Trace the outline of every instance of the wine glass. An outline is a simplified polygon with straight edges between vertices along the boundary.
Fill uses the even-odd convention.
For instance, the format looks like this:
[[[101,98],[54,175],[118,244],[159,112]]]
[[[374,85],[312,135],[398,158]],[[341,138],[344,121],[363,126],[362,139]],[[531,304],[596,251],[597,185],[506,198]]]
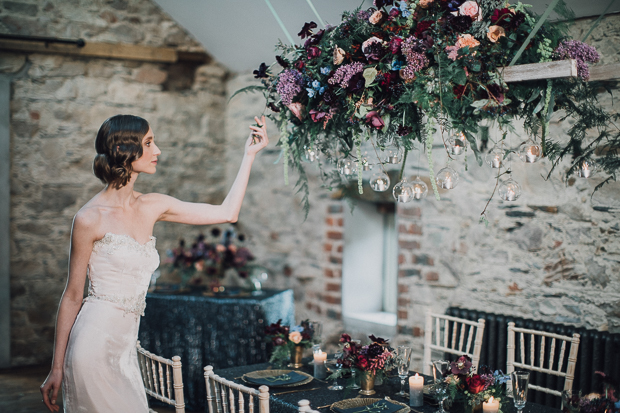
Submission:
[[[513,394],[513,399],[515,407],[520,413],[525,406],[527,399],[527,395],[529,380],[529,372],[525,371],[515,371],[511,373],[511,386]]]
[[[352,384],[351,384],[346,388],[355,389],[359,389],[361,388],[357,383],[356,375],[357,371],[354,367],[350,369],[352,378]],[[351,341],[353,345],[357,345],[361,344],[361,340],[351,340]]]
[[[401,383],[400,392],[395,395],[399,395],[397,396],[407,397],[408,395],[404,390],[405,381],[408,376],[409,372],[410,360],[412,351],[412,347],[402,346],[398,346],[395,353],[396,353],[397,360],[396,361],[398,369],[398,374]]]
[[[438,413],[446,413],[443,403],[447,397],[447,382],[446,384],[445,379],[450,369],[450,362],[447,360],[437,360],[433,362],[433,374],[434,378],[433,391],[439,403]]]
[[[330,390],[342,390],[343,386],[338,384],[338,377],[340,376],[340,372],[342,368],[342,360],[343,354],[339,352],[334,354],[334,358],[332,361],[336,368],[337,368],[336,377],[333,384],[326,389]]]

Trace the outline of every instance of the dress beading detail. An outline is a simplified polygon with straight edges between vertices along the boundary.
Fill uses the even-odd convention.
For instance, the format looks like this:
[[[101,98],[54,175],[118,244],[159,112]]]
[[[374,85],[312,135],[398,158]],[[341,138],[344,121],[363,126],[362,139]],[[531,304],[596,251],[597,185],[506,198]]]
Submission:
[[[93,251],[98,252],[103,248],[108,248],[107,254],[111,255],[115,251],[121,247],[140,253],[142,255],[147,256],[156,251],[155,244],[156,238],[152,235],[147,243],[141,244],[130,236],[121,234],[106,233],[102,239],[96,241],[93,245]]]
[[[118,304],[123,308],[124,314],[133,313],[139,316],[144,316],[144,311],[146,307],[145,296],[146,298],[146,293],[133,296],[109,295],[97,295],[89,288],[89,296],[83,301],[87,301],[91,299],[106,301]]]

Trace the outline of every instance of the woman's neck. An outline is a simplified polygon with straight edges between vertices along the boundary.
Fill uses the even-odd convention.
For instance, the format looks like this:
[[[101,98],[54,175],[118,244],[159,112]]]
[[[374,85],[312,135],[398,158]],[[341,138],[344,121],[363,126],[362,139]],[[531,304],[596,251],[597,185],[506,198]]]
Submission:
[[[104,189],[103,193],[105,197],[109,202],[115,206],[125,207],[130,205],[135,200],[134,189],[134,185],[138,174],[133,172],[129,181],[126,185],[119,188],[114,187],[109,185]]]

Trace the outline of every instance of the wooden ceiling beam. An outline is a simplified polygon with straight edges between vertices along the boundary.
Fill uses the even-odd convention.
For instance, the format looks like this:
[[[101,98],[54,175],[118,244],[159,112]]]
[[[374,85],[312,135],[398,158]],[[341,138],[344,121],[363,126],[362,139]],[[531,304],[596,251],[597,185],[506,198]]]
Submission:
[[[174,48],[156,47],[126,44],[117,44],[94,42],[87,42],[82,48],[75,45],[58,43],[51,43],[47,44],[41,41],[31,41],[7,39],[0,38],[0,51],[6,51],[28,53],[40,53],[113,59],[141,61],[159,63],[170,63],[183,62],[208,63],[212,60],[211,56],[204,52],[194,52],[178,51]]]

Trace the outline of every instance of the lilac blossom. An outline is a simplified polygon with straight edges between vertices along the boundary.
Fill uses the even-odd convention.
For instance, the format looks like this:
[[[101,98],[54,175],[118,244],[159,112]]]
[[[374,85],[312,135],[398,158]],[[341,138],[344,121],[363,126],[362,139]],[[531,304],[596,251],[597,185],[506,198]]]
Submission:
[[[402,74],[405,80],[410,80],[415,78],[415,73],[425,68],[430,63],[424,53],[421,45],[421,41],[414,36],[411,36],[404,40],[401,46],[401,50],[407,61],[407,66],[403,68]]]
[[[357,19],[360,20],[364,21],[365,20],[367,21],[371,14],[369,11],[364,10],[360,10],[357,14]]]
[[[554,58],[558,60],[569,59],[575,59],[577,63],[578,74],[583,80],[588,80],[590,76],[589,72],[588,63],[597,63],[601,57],[594,47],[577,40],[562,41],[554,52]]]
[[[279,75],[276,90],[281,97],[283,104],[287,106],[291,104],[294,97],[302,90],[303,80],[302,75],[296,70],[290,69],[286,69]]]
[[[339,84],[341,88],[347,88],[350,81],[352,77],[358,73],[362,72],[364,65],[360,62],[356,62],[348,64],[342,66],[337,69],[332,78],[330,78],[327,82],[333,85],[335,84]]]

